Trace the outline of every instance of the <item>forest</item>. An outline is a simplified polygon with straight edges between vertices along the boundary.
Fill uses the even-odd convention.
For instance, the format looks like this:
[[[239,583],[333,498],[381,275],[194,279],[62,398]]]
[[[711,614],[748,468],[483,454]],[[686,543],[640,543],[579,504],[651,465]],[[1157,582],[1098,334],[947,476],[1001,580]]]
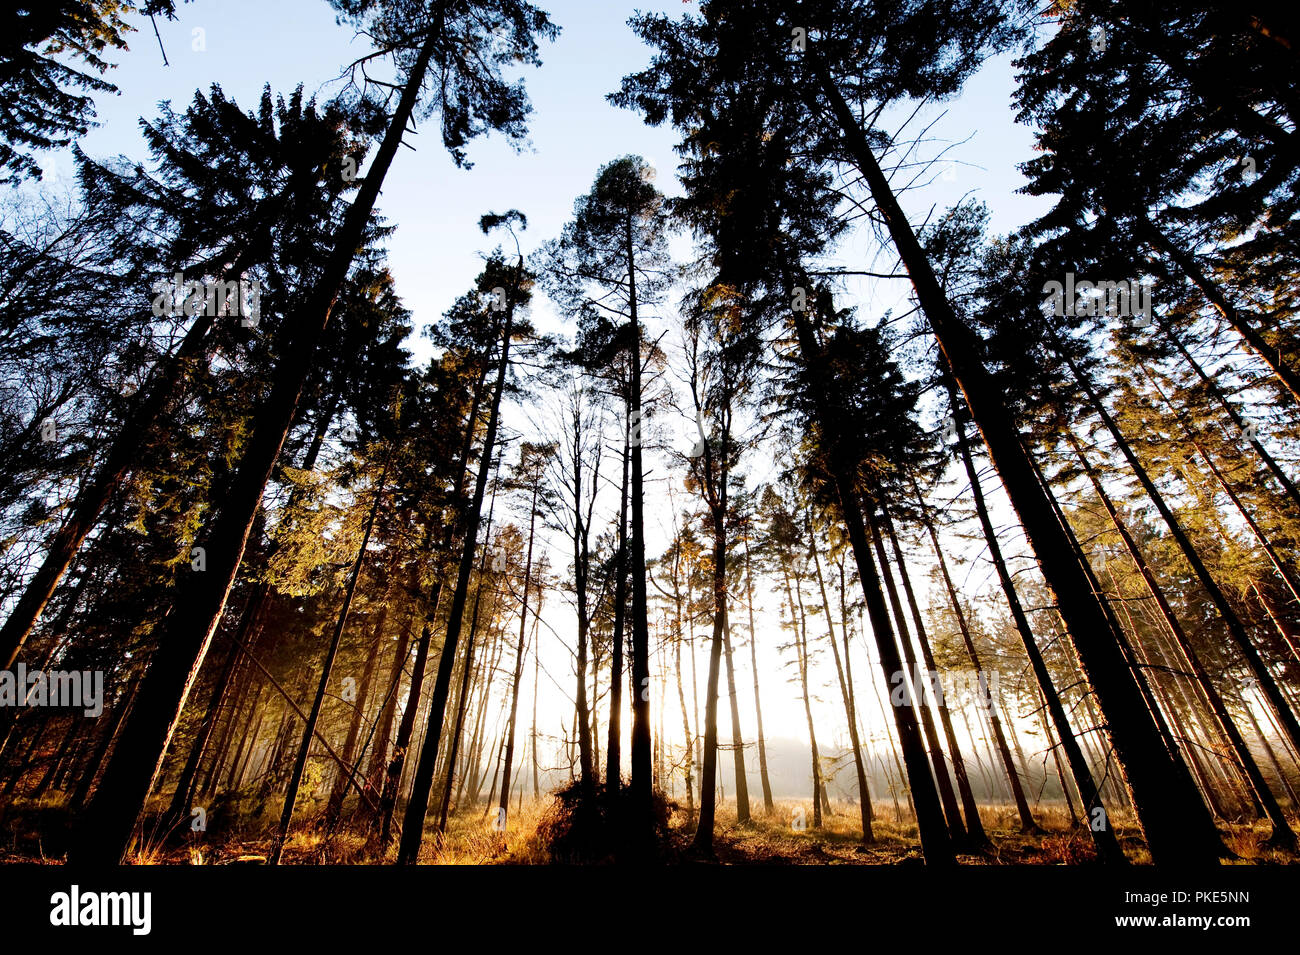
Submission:
[[[111,865],[568,864],[1295,865],[1300,808],[1300,20],[1293,4],[1098,0],[711,0],[634,4],[529,0],[294,0],[239,10],[303,28],[226,48],[221,0],[18,0],[0,47],[0,862]],[[979,153],[950,130],[993,131]]]

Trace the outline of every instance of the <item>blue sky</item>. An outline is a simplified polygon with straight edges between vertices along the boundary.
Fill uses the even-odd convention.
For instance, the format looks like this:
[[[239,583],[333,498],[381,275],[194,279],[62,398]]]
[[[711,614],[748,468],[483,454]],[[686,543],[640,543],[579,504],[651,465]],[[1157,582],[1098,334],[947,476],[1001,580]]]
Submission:
[[[475,168],[458,171],[443,151],[434,126],[428,123],[409,141],[418,149],[400,151],[383,188],[378,207],[399,228],[389,241],[389,263],[418,328],[432,321],[466,290],[479,270],[478,253],[489,249],[489,240],[477,230],[478,217],[487,211],[522,210],[529,217],[526,250],[556,235],[571,215],[574,199],[589,189],[598,168],[611,159],[634,152],[652,160],[659,170],[659,187],[676,193],[672,129],[647,127],[636,113],[615,109],[605,101],[622,76],[646,65],[650,53],[625,24],[635,9],[677,14],[695,7],[676,0],[664,3],[605,2],[605,0],[540,0],[562,31],[558,41],[541,49],[544,66],[524,73],[534,110],[530,144],[521,155],[498,136],[474,142],[468,151]],[[300,83],[324,101],[339,90],[338,71],[370,49],[366,41],[337,23],[325,0],[201,0],[180,6],[178,21],[157,23],[171,66],[165,66],[147,18],[109,77],[122,91],[97,100],[99,125],[80,144],[92,156],[123,154],[137,162],[146,156],[136,119],[155,115],[157,102],[168,99],[179,112],[199,90],[217,82],[247,110],[255,107],[264,84],[287,96]],[[934,155],[952,142],[950,174],[902,197],[914,222],[971,194],[990,205],[993,231],[1006,232],[1044,210],[1044,202],[1016,193],[1023,183],[1015,164],[1033,156],[1030,131],[1014,123],[1010,102],[1013,72],[1007,57],[989,62],[957,100],[925,109],[915,122],[915,130],[942,114],[928,134],[934,140],[921,155]],[[771,707],[772,725],[796,732],[804,719],[795,692],[776,678],[785,674],[777,650],[765,646],[762,669],[770,676],[764,707]],[[849,291],[869,315],[899,304],[906,296],[904,283],[850,285]],[[846,268],[866,268],[877,252],[870,234],[852,237],[844,244],[838,260]],[[829,689],[821,693],[819,722],[842,727],[842,713]],[[568,620],[558,599],[548,605],[547,619],[560,632]],[[558,320],[543,301],[535,307],[544,326]],[[553,675],[563,675],[563,652],[544,663]],[[650,510],[671,525],[662,493]],[[568,703],[544,690],[560,720]],[[741,687],[747,686],[745,653],[738,657]],[[66,177],[72,168],[66,155],[53,164]],[[667,460],[652,465],[662,477],[672,466]],[[650,551],[662,545],[651,528]],[[687,427],[668,426],[690,441]],[[560,554],[552,566],[561,570],[567,563]],[[521,424],[527,416],[516,409],[512,416]],[[854,663],[869,674],[865,659]]]
[[[681,13],[695,4],[552,0],[541,4],[563,29],[557,42],[542,47],[543,68],[523,73],[534,107],[530,145],[519,155],[500,137],[483,138],[470,145],[471,170],[456,170],[429,124],[410,140],[418,151],[401,150],[384,186],[379,209],[400,227],[390,241],[390,262],[405,301],[425,323],[441,313],[468,285],[477,271],[477,253],[489,244],[477,229],[477,218],[487,210],[522,209],[531,223],[525,239],[530,247],[558,233],[572,211],[573,200],[587,190],[601,164],[626,153],[642,154],[660,168],[660,187],[673,193],[674,130],[646,127],[637,114],[610,106],[604,99],[625,74],[644,66],[650,54],[625,23],[635,10]],[[157,21],[171,66],[164,66],[150,22],[142,19],[110,77],[121,94],[98,98],[98,126],[81,143],[91,155],[124,154],[135,160],[145,155],[136,120],[156,114],[156,104],[164,99],[183,110],[196,91],[217,83],[246,109],[254,108],[265,84],[286,95],[299,83],[325,100],[340,88],[337,77],[342,66],[369,50],[367,42],[336,22],[325,0],[200,0],[182,5],[178,22]],[[1013,123],[1009,100],[1014,80],[1005,57],[985,66],[958,100],[924,110],[914,129],[946,111],[931,131],[931,156],[953,142],[947,175],[903,197],[909,212],[919,221],[934,204],[941,208],[971,193],[990,204],[994,231],[1011,230],[1043,208],[1041,201],[1014,193],[1023,182],[1014,164],[1032,155],[1030,131]],[[841,261],[856,268],[873,252],[869,238],[846,243]],[[865,299],[883,302],[895,298],[894,290],[866,291]],[[72,168],[64,156],[54,164],[66,175]]]

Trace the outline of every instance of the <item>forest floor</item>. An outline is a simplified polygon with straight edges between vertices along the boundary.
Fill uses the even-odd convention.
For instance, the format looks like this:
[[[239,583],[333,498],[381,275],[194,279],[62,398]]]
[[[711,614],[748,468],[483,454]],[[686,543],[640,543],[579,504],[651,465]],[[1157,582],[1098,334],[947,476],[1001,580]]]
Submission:
[[[792,801],[777,802],[771,814],[758,813],[745,825],[737,825],[734,800],[719,805],[714,844],[716,862],[728,865],[916,865],[922,863],[915,822],[896,821],[892,807],[877,806],[873,843],[861,844],[859,810],[855,804],[836,803],[818,828],[803,805]],[[544,835],[557,816],[556,802],[543,798],[512,806],[506,832],[494,829],[495,812],[473,809],[453,814],[445,837],[426,836],[420,862],[426,864],[546,864],[552,861]],[[1021,833],[1014,807],[984,806],[980,814],[994,848],[985,852],[959,855],[960,863],[974,865],[1086,865],[1095,858],[1087,830],[1072,826],[1065,808],[1042,807],[1034,812],[1043,833]],[[137,864],[263,864],[270,843],[268,819],[245,821],[235,829],[151,839],[133,858]],[[33,803],[18,800],[0,809],[0,862],[59,863],[66,851],[68,817],[56,800]],[[380,859],[362,833],[343,828],[327,835],[308,823],[294,828],[284,850],[283,864],[370,864],[392,861],[393,848]],[[1236,864],[1299,864],[1300,856],[1267,846],[1267,825],[1221,824],[1225,843],[1237,856]],[[672,804],[661,859],[670,864],[690,864],[702,861],[690,850],[694,824],[684,807]],[[1151,861],[1132,819],[1114,818],[1120,840],[1132,862]],[[800,808],[805,810],[804,827],[798,828]]]

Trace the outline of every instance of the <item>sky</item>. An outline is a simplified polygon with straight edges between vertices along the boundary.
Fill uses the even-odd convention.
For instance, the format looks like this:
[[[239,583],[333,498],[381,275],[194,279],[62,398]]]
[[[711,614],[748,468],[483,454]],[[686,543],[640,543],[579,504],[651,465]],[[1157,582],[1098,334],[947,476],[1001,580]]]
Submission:
[[[379,209],[398,229],[388,241],[389,267],[418,328],[432,321],[469,287],[480,266],[480,256],[494,245],[476,226],[483,212],[519,208],[530,220],[523,238],[525,253],[558,234],[572,214],[574,200],[589,189],[601,165],[624,154],[639,154],[657,166],[659,187],[670,194],[680,191],[673,175],[676,135],[670,127],[650,128],[633,112],[616,109],[604,100],[624,75],[646,66],[651,53],[625,24],[635,10],[679,13],[694,9],[693,2],[625,3],[614,0],[541,0],[562,31],[556,43],[542,46],[543,67],[522,72],[534,107],[528,144],[518,153],[499,136],[476,140],[468,149],[472,170],[457,169],[441,147],[435,124],[425,123],[398,154],[379,198]],[[167,65],[148,19],[139,20],[128,51],[109,58],[118,65],[109,75],[121,93],[97,98],[98,126],[80,142],[86,153],[100,158],[122,154],[137,162],[146,156],[137,119],[156,115],[158,102],[168,100],[178,112],[215,82],[247,110],[255,109],[264,85],[286,96],[299,84],[323,102],[341,88],[340,69],[371,48],[336,19],[325,0],[200,0],[180,6],[178,22],[157,21]],[[931,126],[921,155],[934,156],[948,150],[927,183],[902,195],[903,204],[915,223],[969,196],[989,205],[993,232],[1007,232],[1045,211],[1044,201],[1017,193],[1024,181],[1015,165],[1033,156],[1031,132],[1014,122],[1010,99],[1015,79],[1008,57],[986,63],[958,99],[922,110],[911,128]],[[762,642],[759,663],[768,736],[789,735],[789,745],[806,745],[802,704],[777,645],[783,636]],[[560,599],[550,599],[541,635],[543,667],[562,682],[569,671],[569,655],[558,642],[572,632],[571,614]],[[663,548],[672,519],[663,488],[679,464],[665,458],[650,461],[653,527],[647,529],[649,557]],[[845,736],[843,712],[829,659],[818,662],[816,713],[826,744]],[[905,301],[907,287],[898,282],[849,285],[848,292],[863,311],[876,315]],[[869,234],[850,236],[837,255],[840,266],[861,269],[886,265]],[[561,691],[543,677],[539,710],[552,732],[571,710],[571,688]],[[747,739],[753,737],[748,649],[737,645],[737,679]],[[546,300],[537,301],[533,316],[545,330],[567,327]],[[46,165],[52,174],[43,188],[57,188],[73,171],[66,153]],[[771,592],[761,605],[759,631],[776,630],[775,597]],[[505,423],[525,432],[537,410],[510,408]],[[686,422],[669,423],[679,451],[693,439]],[[680,716],[671,697],[664,725],[680,737]],[[806,785],[795,775],[778,783],[778,790],[796,792]],[[873,671],[864,656],[853,661],[860,681]],[[672,328],[669,308],[648,323]],[[428,357],[427,343],[411,340],[417,359]],[[698,665],[702,706],[705,657],[702,648]],[[987,581],[987,573],[971,568],[971,584]],[[551,564],[562,573],[568,562],[557,552]],[[721,709],[722,733],[730,734],[725,704]],[[913,575],[927,580],[928,564],[921,563]],[[866,652],[859,635],[854,652]],[[687,493],[675,482],[678,501]],[[680,240],[674,251],[690,249]]]

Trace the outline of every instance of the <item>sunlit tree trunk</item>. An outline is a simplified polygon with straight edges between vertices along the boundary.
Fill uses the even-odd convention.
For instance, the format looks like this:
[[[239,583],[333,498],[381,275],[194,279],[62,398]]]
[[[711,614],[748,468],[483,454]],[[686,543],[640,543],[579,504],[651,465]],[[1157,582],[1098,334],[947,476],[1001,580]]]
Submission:
[[[230,692],[230,681],[241,652],[238,644],[232,644],[216,679],[206,708],[175,789],[168,813],[172,821],[181,820],[189,814],[189,807],[199,766],[207,749],[209,740],[216,725],[223,702]],[[251,599],[241,616],[240,627],[241,635],[247,635],[256,607]]]
[[[691,731],[690,716],[685,700],[682,665],[682,641],[680,634],[674,642],[678,695],[682,714],[685,745],[684,766],[687,807],[687,817],[690,822],[695,820],[695,807],[693,771],[694,757],[694,743]]]
[[[360,761],[357,756],[356,749],[367,707],[370,701],[370,692],[375,669],[384,639],[384,628],[387,617],[387,593],[375,616],[370,649],[367,654],[356,696],[345,742],[341,755],[345,762],[360,768]],[[325,813],[326,829],[332,830],[341,813],[347,789],[347,777],[340,771],[332,786]]]
[[[532,756],[533,795],[535,800],[540,798],[540,787],[537,718],[537,707],[540,667],[539,654],[535,648],[534,655],[534,682],[532,706],[531,744]]]
[[[80,821],[80,833],[69,854],[73,862],[117,864],[130,848],[137,819],[158,774],[176,724],[218,624],[240,564],[262,495],[290,428],[320,340],[368,224],[381,187],[415,109],[441,31],[431,31],[413,61],[388,128],[356,196],[348,209],[321,273],[286,326],[293,330],[282,347],[268,396],[256,412],[244,454],[220,512],[204,538],[208,559],[206,572],[192,574],[176,592],[171,612],[155,633],[157,648],[123,732],[123,744],[115,749],[98,790]]]
[[[532,560],[538,495],[541,481],[534,485],[530,508],[529,531],[526,557],[519,631],[517,641],[516,658],[511,687],[511,700],[506,737],[506,746],[503,767],[503,777],[499,805],[499,826],[503,828],[507,817],[511,775],[514,752],[519,693],[525,657],[525,644],[529,594],[531,583]]]
[[[810,516],[807,523],[809,538],[809,545],[827,625],[827,637],[832,649],[834,662],[846,716],[858,787],[861,822],[861,839],[864,844],[874,840],[872,825],[872,805],[858,732],[856,714],[836,638],[832,615]]]
[[[390,842],[393,815],[399,798],[407,766],[406,759],[410,746],[420,703],[431,642],[433,626],[444,590],[443,584],[447,569],[444,560],[440,559],[435,562],[435,577],[425,607],[420,637],[417,643],[407,701],[394,743],[393,755],[386,771],[380,799],[377,827],[380,834],[380,845],[386,848]],[[484,362],[474,385],[461,448],[453,499],[461,500],[466,483],[489,366]],[[449,552],[457,527],[453,522],[443,528],[443,554]],[[419,567],[413,564],[411,571],[411,591],[416,594],[419,590]],[[425,548],[431,539],[431,531],[426,531]]]
[[[392,455],[390,451],[374,492],[359,550],[353,564],[331,640],[326,653],[312,708],[308,717],[288,785],[278,829],[268,856],[268,864],[275,865],[279,863],[285,841],[287,837],[298,792],[332,672],[366,556],[376,517],[386,489],[386,483]],[[345,760],[341,770],[350,763]]]
[[[980,480],[964,435],[964,428],[957,424],[957,450],[967,474],[977,516],[1015,626],[1027,655],[1034,675],[1037,692],[1046,712],[1040,714],[1046,731],[1048,715],[1056,731],[1082,802],[1085,815],[1090,819],[1096,809],[1104,810],[1098,787],[1054,685],[1010,575],[987,508]],[[1109,863],[1123,863],[1127,861],[1110,825],[1089,828],[1100,859]],[[1053,745],[1052,751],[1072,821],[1077,821],[1061,762],[1061,755]],[[955,393],[949,388],[953,420],[959,420]]]
[[[1066,354],[1065,359],[1126,461],[1168,528],[1176,543],[1218,612],[1234,643],[1254,675],[1265,697],[1276,714],[1293,745],[1300,746],[1300,723],[1279,688],[1275,679],[1253,643],[1238,615],[1200,557],[1183,527],[1120,431],[1115,421],[1086,378],[1082,377],[1077,366]]]
[[[945,756],[934,721],[932,697],[936,695],[930,688],[937,676],[931,669],[921,674],[926,683],[917,685],[913,678],[920,672],[901,603],[884,548],[877,517],[868,511],[867,522],[883,582],[893,610],[897,628],[898,641],[902,649],[907,670],[898,674],[896,680],[903,687],[912,679],[915,698],[914,705],[919,711],[925,736],[930,748],[930,758],[952,839],[959,845],[964,845],[968,838],[946,763]]]
[[[774,804],[768,770],[765,737],[763,727],[761,702],[759,686],[759,670],[757,658],[757,633],[755,625],[753,602],[754,598],[748,535],[744,537],[745,552],[746,604],[748,610],[752,674],[753,678],[760,776],[763,793],[765,813],[770,815],[774,810]]]
[[[922,505],[918,511],[930,538],[949,600],[958,624],[965,647],[983,692],[988,692],[989,698],[980,702],[981,709],[986,711],[993,734],[997,752],[1002,761],[1024,833],[1040,831],[1029,807],[1020,777],[1010,751],[992,696],[991,682],[980,661],[960,599],[950,575],[945,557],[932,521]],[[921,505],[919,488],[913,479],[913,491]]]
[[[1156,860],[1215,863],[1223,847],[1196,789],[1182,787],[1121,653],[1109,636],[1105,615],[1055,519],[1049,503],[1030,466],[1013,415],[980,357],[983,351],[974,333],[957,317],[886,176],[877,161],[860,123],[817,52],[809,49],[808,61],[844,137],[844,146],[863,177],[917,295],[917,299],[961,389],[1057,603],[1071,639],[1078,649],[1089,681],[1107,715],[1111,739],[1133,792],[1137,814]]]
[[[443,782],[436,825],[436,833],[445,833],[452,794],[464,720],[470,701],[480,620],[480,612],[484,588],[487,583],[487,568],[496,498],[496,488],[495,483],[484,531],[484,541],[477,571],[477,583],[471,617],[470,628],[461,669],[461,682],[454,718],[447,743]],[[482,707],[487,708],[487,682],[484,685]],[[478,759],[475,752],[473,759]]]
[[[409,658],[410,639],[414,621],[412,616],[408,614],[400,630],[392,664],[386,683],[388,688],[376,720],[376,729],[367,774],[367,790],[377,797],[382,786],[396,711],[396,703],[398,698],[405,665]],[[358,818],[372,820],[370,814],[362,807],[357,807]]]
[[[800,682],[801,693],[810,741],[813,792],[812,796],[813,814],[813,828],[822,827],[822,777],[819,751],[816,740],[815,725],[812,715],[808,681],[808,644],[806,634],[806,615],[797,578],[792,582],[789,570],[783,568],[787,598],[791,613],[793,640]]]
[[[927,864],[941,866],[955,863],[954,847],[944,819],[943,807],[928,765],[922,734],[914,706],[893,707],[893,718],[902,752],[911,801],[917,818],[919,837]],[[846,467],[837,462],[832,476],[840,511],[855,559],[877,648],[878,662],[886,688],[894,674],[902,672],[902,664],[872,556],[855,484]],[[813,327],[804,311],[794,311],[793,318],[802,358],[812,372],[814,404],[818,421],[829,434],[837,434],[836,417],[824,390],[816,384],[827,373]]]
[[[1273,827],[1273,839],[1294,844],[1295,836],[1265,781],[1250,751],[1227,710],[1221,697],[1206,671],[1195,649],[1169,604],[1163,590],[1158,584],[1144,556],[1124,523],[1077,439],[1071,434],[1066,435],[1082,469],[1089,479],[1129,555],[1156,603],[1166,625],[1177,644],[1192,675],[1208,703],[1218,725],[1219,730],[1228,741],[1236,757],[1237,762],[1249,781],[1255,797],[1268,815]]]
[[[978,808],[968,778],[965,763],[952,722],[947,701],[941,692],[935,702],[947,743],[965,818],[967,843],[974,849],[988,846],[989,842],[978,813]],[[900,579],[912,618],[923,661],[931,674],[937,674],[936,664],[900,545],[888,510],[882,500],[881,511],[884,531],[890,541]]]
[[[1211,395],[1246,438],[1270,472],[1283,488],[1293,508],[1300,511],[1300,492],[1288,475],[1260,441],[1256,432],[1248,427],[1245,420],[1178,337],[1168,322],[1158,321],[1159,326],[1184,360],[1195,373],[1204,390]]]
[[[1212,306],[1259,356],[1295,401],[1300,401],[1300,374],[1283,362],[1279,347],[1269,344],[1249,322],[1237,307],[1209,277],[1188,251],[1181,248],[1148,219],[1143,218],[1139,223],[1142,235],[1154,248],[1169,258],[1197,288]]]
[[[1164,741],[1173,769],[1183,784],[1200,792],[1166,719],[1157,697],[1135,653],[1131,642],[1114,611],[1063,509],[1050,490],[1050,485],[1036,460],[1031,456],[1030,461],[1093,591],[1097,596],[1110,624],[1113,636],[1129,664],[1136,683],[1159,733]],[[1082,702],[1091,725],[1099,727],[1104,724],[1095,707],[1091,694],[1082,694]],[[1131,807],[1131,795],[1112,778],[1106,781],[1112,786],[1111,797]],[[1066,640],[1062,646],[1073,667],[1082,673],[1082,665],[1070,643]],[[1105,765],[1104,745],[1102,739],[1095,739],[1094,765]],[[1207,811],[1203,823],[1213,828],[1213,820]],[[1219,837],[1214,829],[1214,839]]]
[[[452,676],[468,594],[468,589],[476,551],[482,504],[496,446],[501,401],[509,365],[509,352],[513,329],[513,318],[523,271],[523,261],[521,256],[515,267],[512,286],[507,296],[496,379],[475,487],[465,523],[465,534],[455,588],[447,619],[446,631],[429,710],[428,723],[407,806],[397,860],[402,864],[414,864],[418,857],[439,748]]]

